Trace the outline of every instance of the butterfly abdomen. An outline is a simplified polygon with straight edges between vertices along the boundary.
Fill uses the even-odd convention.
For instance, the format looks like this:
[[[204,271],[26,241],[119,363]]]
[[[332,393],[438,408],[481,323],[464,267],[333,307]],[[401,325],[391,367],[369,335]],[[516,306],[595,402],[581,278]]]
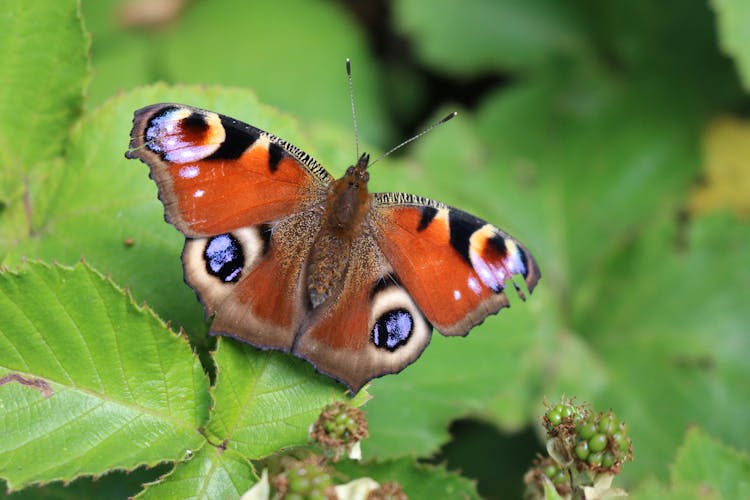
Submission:
[[[341,238],[331,231],[322,230],[318,233],[307,263],[307,275],[306,279],[308,299],[312,309],[316,309],[330,297],[341,284],[345,275],[349,261],[350,242]]]
[[[369,176],[366,170],[368,165],[369,155],[363,153],[356,165],[349,167],[344,176],[331,184],[322,221],[323,223],[317,235],[307,262],[307,276],[306,281],[308,297],[312,309],[319,307],[341,287],[349,264],[352,242],[362,234],[362,225],[371,203],[367,187]]]

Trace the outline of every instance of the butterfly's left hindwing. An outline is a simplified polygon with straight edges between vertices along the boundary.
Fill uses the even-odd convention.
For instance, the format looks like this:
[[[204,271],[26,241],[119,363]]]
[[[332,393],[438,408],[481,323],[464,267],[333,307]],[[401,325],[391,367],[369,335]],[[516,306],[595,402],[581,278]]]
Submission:
[[[187,239],[183,253],[183,260],[186,282],[196,290],[208,316],[214,316],[210,334],[230,336],[264,349],[275,349],[290,352],[307,316],[303,286],[304,263],[313,242],[304,235],[314,234],[320,224],[318,215],[314,212],[303,212],[272,224],[243,228],[210,238]]]
[[[390,267],[379,250],[374,239],[368,234],[353,240],[349,254],[349,267],[341,285],[341,295],[331,302],[330,307],[322,308],[311,316],[309,325],[302,329],[292,352],[312,362],[318,370],[346,383],[355,394],[369,380],[384,375],[399,372],[418,358],[430,341],[432,328],[412,298],[395,278]]]
[[[378,243],[385,257],[429,321],[444,335],[466,335],[471,328],[509,304],[505,291],[515,274],[523,278],[529,291],[533,290],[540,276],[536,262],[521,244],[503,231],[472,215],[438,202],[412,195],[379,193],[375,195],[376,203],[373,220],[378,228]]]

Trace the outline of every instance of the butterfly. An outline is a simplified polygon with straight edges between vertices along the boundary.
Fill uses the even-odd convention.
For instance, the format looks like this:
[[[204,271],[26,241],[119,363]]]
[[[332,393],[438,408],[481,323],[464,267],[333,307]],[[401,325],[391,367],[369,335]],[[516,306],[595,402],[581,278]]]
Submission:
[[[509,305],[505,290],[510,282],[523,299],[523,293],[511,278],[519,274],[532,292],[541,274],[529,251],[507,233],[470,214],[431,199],[404,193],[368,193],[369,156],[365,153],[336,180],[308,154],[279,137],[229,117],[182,104],[161,103],[136,110],[127,158],[143,160],[149,167],[168,221],[186,237],[182,258],[185,280],[195,291],[208,316],[214,316],[210,334],[229,336],[261,348],[288,352],[312,363],[317,370],[346,384],[353,394],[371,379],[400,371],[417,359],[430,341],[433,327],[446,336],[463,336],[488,316]]]

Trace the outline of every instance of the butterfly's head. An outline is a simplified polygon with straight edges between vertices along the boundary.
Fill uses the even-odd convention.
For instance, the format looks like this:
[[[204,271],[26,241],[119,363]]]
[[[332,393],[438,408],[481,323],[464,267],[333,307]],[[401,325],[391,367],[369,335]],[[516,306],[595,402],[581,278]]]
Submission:
[[[357,227],[368,207],[369,194],[367,188],[369,177],[367,170],[369,163],[369,154],[361,154],[356,164],[349,167],[343,177],[333,183],[328,206],[329,221],[334,229],[339,231],[348,232]]]
[[[344,178],[346,181],[348,188],[351,188],[359,190],[363,187],[366,189],[367,182],[369,181],[369,173],[367,172],[370,157],[368,153],[363,153],[360,157],[355,165],[348,167]]]

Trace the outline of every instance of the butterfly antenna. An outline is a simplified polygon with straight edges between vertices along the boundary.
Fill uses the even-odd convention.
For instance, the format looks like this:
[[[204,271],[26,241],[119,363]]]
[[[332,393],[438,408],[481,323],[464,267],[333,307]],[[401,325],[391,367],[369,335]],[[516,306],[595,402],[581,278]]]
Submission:
[[[414,136],[397,145],[373,161],[368,165],[372,166],[373,165],[383,158],[388,156],[397,150],[421,137],[429,132],[438,126],[450,120],[455,117],[458,113],[454,111],[435,123],[420,132]]]
[[[356,154],[355,158],[359,158],[358,126],[355,108],[355,103],[353,89],[353,84],[350,59],[348,57],[346,60],[346,68],[349,88],[351,107],[354,128],[355,140]]]

